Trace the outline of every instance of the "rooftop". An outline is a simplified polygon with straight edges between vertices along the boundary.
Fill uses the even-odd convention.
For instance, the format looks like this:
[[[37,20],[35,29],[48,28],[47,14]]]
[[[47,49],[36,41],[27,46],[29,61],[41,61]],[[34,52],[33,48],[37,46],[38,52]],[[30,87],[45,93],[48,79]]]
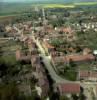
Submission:
[[[63,93],[79,93],[80,91],[80,85],[76,83],[66,83],[62,84],[58,84],[60,85],[58,87],[60,92]]]
[[[91,78],[89,77],[93,78],[96,78],[97,76],[97,72],[93,71],[92,71],[84,70],[86,71],[81,71],[79,72],[80,78]]]

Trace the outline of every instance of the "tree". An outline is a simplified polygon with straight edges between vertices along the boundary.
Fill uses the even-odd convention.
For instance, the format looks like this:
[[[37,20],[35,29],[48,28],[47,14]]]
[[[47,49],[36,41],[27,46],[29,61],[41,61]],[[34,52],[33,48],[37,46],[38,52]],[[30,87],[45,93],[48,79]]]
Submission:
[[[0,85],[0,100],[17,100],[19,95],[19,93],[18,89],[14,83],[12,83],[8,84]]]
[[[76,64],[71,60],[73,59],[70,59],[69,64],[71,67],[71,68],[75,68],[76,66]]]
[[[72,94],[72,96],[73,100],[78,100],[78,96],[74,94]]]
[[[86,96],[82,93],[81,92],[79,96],[80,100],[86,100]]]
[[[59,98],[61,99],[59,100],[70,100],[67,96],[63,96]]]

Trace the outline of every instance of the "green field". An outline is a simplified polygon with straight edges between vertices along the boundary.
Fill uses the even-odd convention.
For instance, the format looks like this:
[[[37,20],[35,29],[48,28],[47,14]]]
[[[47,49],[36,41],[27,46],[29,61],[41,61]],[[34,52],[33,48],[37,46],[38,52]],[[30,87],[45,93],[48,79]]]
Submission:
[[[6,15],[1,15],[0,18],[3,19],[1,18],[13,17],[20,15],[21,14],[10,14]]]
[[[39,3],[35,4],[33,3],[25,4],[27,3],[21,4],[13,4],[15,3],[11,4],[9,4],[3,5],[5,4],[0,4],[1,9],[2,8],[0,12],[0,18],[2,18],[6,16],[9,16],[7,17],[12,16],[16,16],[20,14],[20,15],[23,14],[27,13],[32,12],[34,7],[38,7],[43,8],[41,7],[48,8],[65,8],[63,9],[67,8],[71,8],[72,9],[73,8],[85,6],[93,6],[97,5],[97,2],[88,2],[74,3],[67,4],[63,2],[64,3],[58,3],[60,4],[56,3],[54,3],[50,4],[52,3],[48,3],[40,4],[42,3],[38,4]]]

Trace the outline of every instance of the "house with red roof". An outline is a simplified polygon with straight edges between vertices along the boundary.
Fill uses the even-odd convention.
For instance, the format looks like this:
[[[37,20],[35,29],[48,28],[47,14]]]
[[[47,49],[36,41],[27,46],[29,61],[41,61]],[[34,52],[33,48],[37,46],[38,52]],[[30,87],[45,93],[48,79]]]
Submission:
[[[97,81],[97,72],[93,71],[83,70],[84,71],[79,71],[79,79],[82,80],[93,81]]]
[[[75,94],[79,94],[80,92],[80,84],[76,83],[64,83],[62,84],[58,84],[57,87],[58,85],[58,90],[60,94],[60,95],[64,95]]]
[[[91,54],[84,55],[80,54],[72,54],[74,55],[69,55],[63,56],[65,55],[59,56],[51,56],[52,60],[52,62],[55,66],[57,63],[70,63],[71,61],[77,63],[85,62],[94,61],[95,60],[95,56]]]
[[[95,60],[95,56],[91,54],[83,55],[79,54],[75,54],[73,55],[69,55],[65,56],[65,62],[70,62],[71,61],[76,62],[80,62],[91,61]]]

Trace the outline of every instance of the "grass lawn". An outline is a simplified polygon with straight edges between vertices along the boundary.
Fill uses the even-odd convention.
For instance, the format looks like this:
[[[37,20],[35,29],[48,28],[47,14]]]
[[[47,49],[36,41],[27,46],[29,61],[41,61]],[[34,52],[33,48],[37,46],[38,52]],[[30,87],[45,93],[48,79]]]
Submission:
[[[6,41],[6,42],[2,44],[2,42],[0,45],[1,49],[0,47],[0,51],[2,51],[0,58],[0,61],[2,58],[5,63],[11,65],[9,64],[13,65],[16,64],[15,52],[18,47],[20,47],[20,45],[13,41]]]
[[[2,51],[6,53],[7,52],[15,51],[17,48],[21,48],[21,45],[20,44],[15,42],[16,41],[11,41],[13,40],[7,41],[5,39],[5,43],[4,41],[0,41],[0,46]]]
[[[7,50],[10,51],[14,51],[18,48],[20,48],[20,46],[18,45],[13,45],[15,46],[12,46],[8,47],[10,46],[6,47],[2,47],[2,50],[6,52]]]
[[[0,16],[0,20],[5,19],[18,17],[28,14],[26,13],[21,13],[17,14],[13,13],[12,14],[8,13],[9,14],[1,15]]]
[[[78,66],[80,70],[91,70],[92,69],[92,65],[90,64],[79,64]]]
[[[78,66],[80,70],[93,70],[94,67],[97,66],[97,62],[95,61],[90,62],[84,63],[77,65]]]
[[[17,63],[16,60],[15,55],[8,55],[4,56],[4,55],[0,57],[0,60],[4,59],[2,60],[7,64],[11,65],[15,65]]]
[[[72,81],[76,81],[77,76],[77,72],[68,70],[69,71],[66,71],[62,74],[59,75],[61,76],[68,80]]]
[[[9,14],[7,15],[0,15],[0,18],[3,18],[12,17],[20,15],[21,14]]]

